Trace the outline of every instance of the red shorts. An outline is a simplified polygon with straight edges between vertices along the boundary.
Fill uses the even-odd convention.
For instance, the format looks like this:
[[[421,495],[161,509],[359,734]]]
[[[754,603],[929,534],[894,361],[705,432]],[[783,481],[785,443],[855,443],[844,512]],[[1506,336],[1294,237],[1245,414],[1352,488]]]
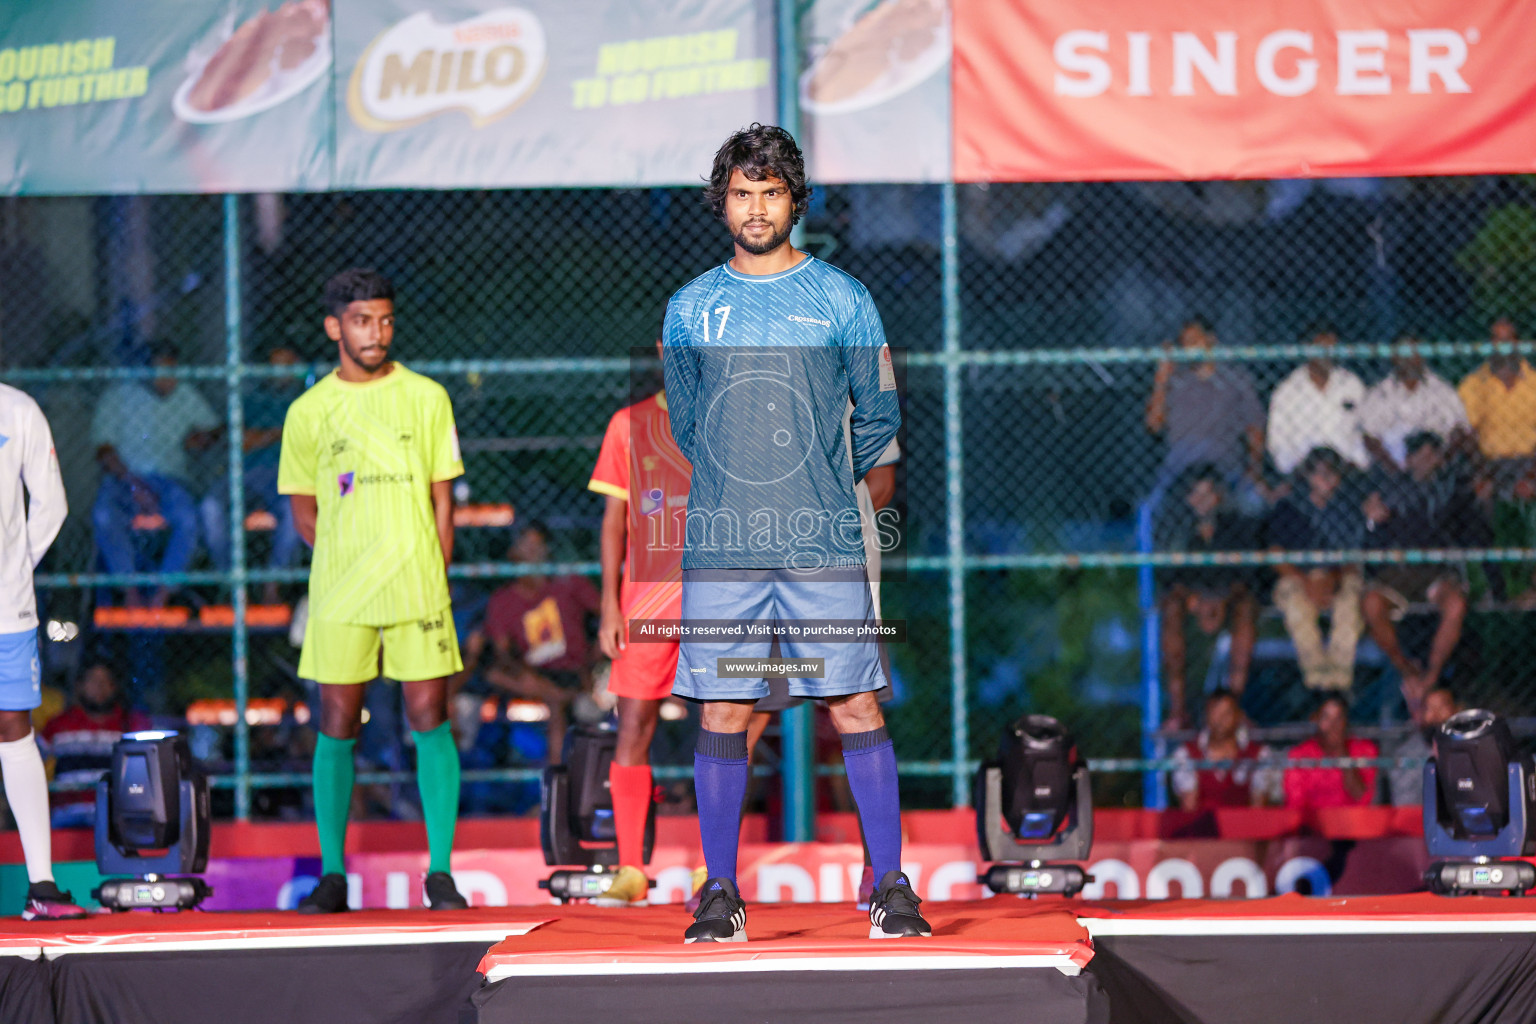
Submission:
[[[611,665],[608,688],[614,696],[642,699],[663,699],[671,694],[679,656],[679,645],[675,643],[631,643],[624,647],[619,656]]]

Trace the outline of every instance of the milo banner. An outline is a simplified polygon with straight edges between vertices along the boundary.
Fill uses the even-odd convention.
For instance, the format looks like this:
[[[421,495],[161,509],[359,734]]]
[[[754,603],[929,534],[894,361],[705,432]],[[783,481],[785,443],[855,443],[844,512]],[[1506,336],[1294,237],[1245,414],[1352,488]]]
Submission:
[[[332,18],[327,0],[225,0],[203,3],[109,3],[102,0],[8,0],[0,5],[0,193],[112,193],[324,188],[330,180]]]
[[[515,5],[493,0],[337,0],[335,187],[476,187],[697,184],[722,138],[750,122],[774,120],[773,6],[758,0],[697,0],[686,5],[658,0],[523,0]]]

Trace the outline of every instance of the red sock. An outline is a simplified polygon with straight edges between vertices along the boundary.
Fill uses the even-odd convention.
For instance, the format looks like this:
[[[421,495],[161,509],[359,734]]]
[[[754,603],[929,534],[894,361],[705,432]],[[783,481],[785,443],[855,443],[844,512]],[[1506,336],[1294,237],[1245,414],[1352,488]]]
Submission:
[[[652,796],[652,772],[649,765],[627,766],[615,762],[610,764],[610,791],[614,814],[619,864],[639,867],[643,865],[644,830]]]

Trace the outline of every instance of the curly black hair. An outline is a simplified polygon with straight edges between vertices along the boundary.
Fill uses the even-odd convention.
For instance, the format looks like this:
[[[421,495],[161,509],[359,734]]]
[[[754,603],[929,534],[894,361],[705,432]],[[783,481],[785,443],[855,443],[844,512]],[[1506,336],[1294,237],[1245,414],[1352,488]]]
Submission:
[[[733,134],[717,151],[703,197],[718,219],[725,220],[724,208],[728,186],[733,170],[740,169],[749,180],[762,181],[772,177],[785,181],[794,204],[792,222],[797,224],[806,211],[813,190],[807,185],[803,156],[793,136],[781,127],[754,123],[747,128]]]
[[[393,300],[395,296],[392,283],[388,278],[374,270],[362,268],[350,268],[337,274],[327,281],[324,290],[324,302],[326,315],[339,317],[349,304],[356,301],[369,301],[379,299]]]

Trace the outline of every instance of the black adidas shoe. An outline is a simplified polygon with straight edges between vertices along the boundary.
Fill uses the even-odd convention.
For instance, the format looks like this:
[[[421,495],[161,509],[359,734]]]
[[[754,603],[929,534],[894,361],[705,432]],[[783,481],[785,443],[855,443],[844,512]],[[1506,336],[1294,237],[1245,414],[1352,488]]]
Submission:
[[[468,900],[459,893],[451,874],[444,872],[432,872],[427,875],[424,882],[424,894],[427,907],[432,910],[460,910],[469,908]]]
[[[694,915],[696,922],[685,930],[685,943],[708,942],[747,942],[745,930],[745,905],[734,883],[725,877],[707,880],[700,891],[700,904]]]
[[[870,939],[932,936],[931,928],[921,915],[919,909],[920,902],[904,873],[889,870],[882,878],[871,898],[869,914],[871,924]]]
[[[76,904],[71,893],[60,890],[52,879],[44,881],[30,883],[26,896],[26,903],[21,916],[25,920],[59,920],[80,919],[88,916],[88,912]]]
[[[327,873],[322,876],[319,882],[311,893],[300,901],[297,908],[298,912],[304,914],[328,914],[349,911],[347,877],[341,873]]]

